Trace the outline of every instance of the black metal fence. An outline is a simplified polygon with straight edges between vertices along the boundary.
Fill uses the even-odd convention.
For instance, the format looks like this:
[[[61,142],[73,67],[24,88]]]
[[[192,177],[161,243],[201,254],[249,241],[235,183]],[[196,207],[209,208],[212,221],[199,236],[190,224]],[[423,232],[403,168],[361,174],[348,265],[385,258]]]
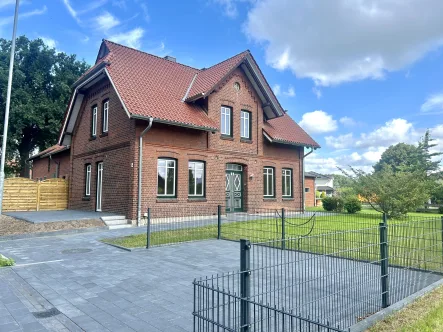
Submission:
[[[194,280],[194,331],[344,331],[359,321],[441,279],[443,271],[443,242],[442,219],[437,217],[418,220],[409,218],[372,225],[368,223],[365,227],[315,234],[251,243],[243,239],[240,244],[240,271]]]

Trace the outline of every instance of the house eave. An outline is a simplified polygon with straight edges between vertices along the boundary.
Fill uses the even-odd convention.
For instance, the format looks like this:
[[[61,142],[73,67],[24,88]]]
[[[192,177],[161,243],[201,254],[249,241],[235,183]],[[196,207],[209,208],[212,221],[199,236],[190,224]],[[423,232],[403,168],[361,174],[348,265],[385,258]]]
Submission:
[[[153,119],[153,123],[160,123],[165,124],[182,127],[200,130],[210,132],[217,132],[218,130],[217,128],[213,128],[209,127],[194,125],[192,124],[173,121],[152,117]],[[131,118],[135,119],[144,120],[148,121],[151,117],[150,116],[146,116],[131,114]]]
[[[271,143],[276,143],[290,145],[296,146],[313,148],[314,150],[320,148],[320,146],[316,145],[309,144],[297,142],[293,142],[279,139],[272,138],[271,136],[264,131],[263,130],[263,134],[267,140]]]

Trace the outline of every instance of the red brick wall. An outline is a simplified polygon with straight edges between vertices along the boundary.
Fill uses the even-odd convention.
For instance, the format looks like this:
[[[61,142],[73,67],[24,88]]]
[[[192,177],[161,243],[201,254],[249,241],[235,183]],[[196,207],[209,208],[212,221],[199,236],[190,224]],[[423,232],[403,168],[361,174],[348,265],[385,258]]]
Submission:
[[[301,175],[302,164],[299,158],[304,149],[300,147],[278,144],[272,144],[265,140],[262,133],[263,113],[259,100],[241,70],[236,70],[218,91],[210,95],[207,101],[207,109],[209,117],[219,125],[220,121],[220,106],[224,105],[232,107],[233,113],[233,139],[223,139],[219,132],[213,134],[191,129],[154,124],[152,128],[144,137],[144,146],[142,190],[142,215],[148,207],[169,211],[191,205],[195,206],[195,211],[206,206],[214,207],[218,204],[225,205],[225,173],[226,163],[235,163],[243,165],[244,173],[244,209],[251,210],[258,208],[283,208],[300,209],[302,200]],[[157,161],[159,157],[169,157],[177,160],[177,198],[169,199],[157,198]],[[188,160],[201,160],[206,162],[206,198],[197,200],[188,198]],[[275,198],[269,199],[263,199],[263,166],[270,166],[275,167]],[[240,138],[240,111],[243,109],[250,111],[252,115],[252,138],[250,142],[242,142]],[[293,197],[284,199],[282,195],[282,168],[291,168],[293,172]],[[146,123],[137,123],[137,136],[146,127]],[[134,202],[130,219],[136,219],[136,206]],[[235,82],[240,82],[241,88],[239,92],[232,87]],[[133,188],[133,198],[137,199],[137,187],[136,182]],[[137,168],[133,167],[133,178],[137,179]],[[134,164],[138,165],[138,153],[134,157]],[[138,140],[134,151],[138,151]]]
[[[102,211],[118,213],[128,215],[132,202],[131,196],[132,176],[131,170],[132,165],[132,149],[135,126],[134,121],[129,119],[109,81],[106,79],[93,86],[87,93],[82,104],[74,132],[71,146],[72,164],[72,172],[70,184],[70,198],[69,209],[95,210],[96,204],[96,179],[98,162],[103,162],[103,182]],[[102,114],[103,108],[102,101],[109,98],[109,109],[108,134],[102,135]],[[89,162],[92,166],[91,193],[90,197],[85,197],[85,166]],[[91,139],[91,109],[94,104],[98,105],[97,134],[95,139]]]
[[[309,192],[305,193],[305,206],[307,207],[311,207],[315,206],[315,178],[309,177],[305,177],[305,188],[309,188]]]
[[[49,157],[38,159],[33,160],[32,165],[32,178],[34,180],[47,178],[47,179],[55,177],[57,167],[57,163],[59,163],[59,171],[58,177],[68,179],[70,171],[70,154],[69,150],[53,155],[51,159]]]

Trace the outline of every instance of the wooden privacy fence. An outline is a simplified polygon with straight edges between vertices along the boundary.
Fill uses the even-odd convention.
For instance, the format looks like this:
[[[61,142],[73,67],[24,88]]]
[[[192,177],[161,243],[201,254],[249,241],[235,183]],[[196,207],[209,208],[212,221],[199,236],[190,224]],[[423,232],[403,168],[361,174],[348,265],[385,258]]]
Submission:
[[[42,181],[35,181],[25,178],[9,178],[5,180],[3,202],[3,211],[7,212],[16,211],[35,211],[58,210],[62,210],[67,209],[68,203],[68,180],[56,178]]]

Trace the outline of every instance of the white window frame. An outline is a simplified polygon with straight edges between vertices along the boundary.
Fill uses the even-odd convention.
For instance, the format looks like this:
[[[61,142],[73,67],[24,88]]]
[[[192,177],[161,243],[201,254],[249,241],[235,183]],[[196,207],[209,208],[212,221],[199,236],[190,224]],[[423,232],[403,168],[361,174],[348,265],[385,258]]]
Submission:
[[[241,113],[241,130],[240,128],[241,134],[241,138],[250,139],[250,131],[251,133],[250,126],[250,121],[251,113],[248,111],[242,110]]]
[[[266,175],[268,183],[269,183],[269,177],[271,177],[271,193],[272,194],[268,193],[265,194],[265,190],[266,188],[266,193],[267,191],[268,186],[265,187],[265,183],[263,183],[264,191],[264,197],[275,197],[274,192],[274,168],[272,167],[264,167],[263,170],[263,174]]]
[[[102,210],[102,206],[103,186],[103,162],[99,162],[98,164],[97,162],[97,176],[96,195],[96,211],[101,212]]]
[[[157,196],[160,197],[176,197],[176,190],[177,170],[177,163],[175,159],[167,158],[158,158],[157,167]],[[165,168],[165,176],[166,174],[165,183],[165,193],[163,194],[158,193],[159,189],[158,176],[159,169],[161,167]],[[167,176],[168,172],[167,172],[169,168],[173,168],[174,170],[173,192],[172,194],[167,194],[167,188],[168,190],[167,183]],[[159,163],[160,160],[166,161],[165,166],[160,166]],[[168,161],[172,161],[175,165],[172,167],[168,166]]]
[[[90,164],[86,165],[85,183],[85,196],[87,196],[89,197],[91,193],[91,182],[92,166],[93,165]]]
[[[283,190],[282,195],[284,197],[292,197],[292,169],[287,168],[283,168],[282,171],[282,182],[283,180],[282,187]],[[286,185],[286,178],[289,177],[290,181],[289,191],[289,195],[287,194],[286,193],[287,190]]]
[[[188,164],[188,172],[190,168],[191,169],[193,170],[195,175],[197,172],[197,167],[196,169],[197,164],[201,164],[202,166],[202,192],[201,194],[197,194],[197,181],[195,181],[194,186],[194,192],[193,194],[189,193],[189,183],[188,186],[188,196],[191,197],[204,197],[205,193],[205,163],[202,161],[189,161]],[[188,181],[190,180],[188,174]]]
[[[103,133],[107,133],[108,131],[108,126],[109,118],[108,120],[109,114],[109,100],[106,100],[103,104],[103,120],[102,129]]]
[[[92,110],[92,128],[91,133],[93,137],[97,136],[97,114],[98,110],[97,106],[94,106]]]
[[[220,119],[221,133],[223,135],[230,136],[232,135],[231,130],[231,125],[232,121],[231,120],[232,114],[232,110],[230,107],[222,106],[221,109],[221,121]],[[224,118],[224,122],[223,121]]]

